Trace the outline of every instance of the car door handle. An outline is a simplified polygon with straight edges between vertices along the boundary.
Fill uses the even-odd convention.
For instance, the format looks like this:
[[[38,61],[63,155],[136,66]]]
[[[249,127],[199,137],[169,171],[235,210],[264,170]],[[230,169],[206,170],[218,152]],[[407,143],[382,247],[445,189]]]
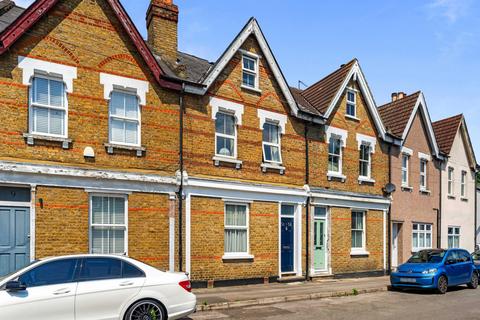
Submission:
[[[127,282],[123,282],[118,285],[123,287],[127,286],[132,286],[134,283],[130,281],[125,281]]]
[[[63,288],[65,289],[60,289],[54,292],[53,294],[56,295],[62,295],[67,294],[71,292],[71,290],[69,289]]]

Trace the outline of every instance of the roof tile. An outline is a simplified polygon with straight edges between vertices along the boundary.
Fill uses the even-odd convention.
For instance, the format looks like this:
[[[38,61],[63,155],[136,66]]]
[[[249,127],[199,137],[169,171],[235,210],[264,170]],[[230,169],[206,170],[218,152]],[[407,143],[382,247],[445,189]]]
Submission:
[[[459,127],[463,118],[463,113],[455,116],[441,120],[437,121],[432,124],[439,147],[442,152],[449,155]]]
[[[381,117],[388,132],[398,137],[402,137],[412,113],[414,109],[421,92],[419,91],[404,97],[393,102],[391,102],[379,107],[378,110]]]

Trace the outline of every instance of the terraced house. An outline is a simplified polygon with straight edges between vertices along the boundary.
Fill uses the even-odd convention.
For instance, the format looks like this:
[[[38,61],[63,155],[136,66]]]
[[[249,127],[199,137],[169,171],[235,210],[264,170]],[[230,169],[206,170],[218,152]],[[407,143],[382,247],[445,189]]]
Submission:
[[[372,95],[358,61],[355,59],[343,65],[337,70],[304,90],[293,90],[301,109],[321,115],[326,123],[322,127],[312,123],[308,124],[308,170],[311,213],[308,224],[312,226],[309,235],[311,240],[309,251],[311,276],[318,276],[348,274],[368,274],[383,273],[387,268],[387,213],[390,203],[389,195],[384,190],[388,182],[389,170],[388,145],[395,141],[385,130]]]
[[[391,182],[397,186],[393,199],[391,211],[391,265],[395,267],[406,262],[413,252],[423,249],[439,247],[440,226],[441,220],[440,187],[440,171],[444,158],[440,153],[424,95],[420,91],[406,96],[403,92],[393,93],[391,102],[379,107],[379,112],[388,131],[395,135],[402,143],[392,146],[390,153],[391,170],[390,174]]]
[[[170,0],[152,0],[146,14],[148,37],[144,40],[118,0],[37,0],[26,11],[9,0],[0,3],[0,100],[1,120],[5,125],[0,137],[0,275],[15,270],[36,258],[75,253],[102,253],[125,254],[163,269],[188,272],[196,287],[295,280],[314,277],[383,274],[389,269],[389,209],[397,173],[389,175],[402,161],[401,155],[414,147],[401,145],[410,139],[382,123],[383,109],[378,110],[358,60],[354,59],[304,90],[290,88],[256,19],[250,19],[214,63],[178,50],[178,32],[179,8]],[[405,127],[414,128],[423,144],[418,147],[419,161],[429,161],[427,173],[412,171],[407,180],[419,185],[428,216],[437,208],[440,173],[434,163],[438,153],[422,94],[411,98],[414,108],[405,112]],[[437,220],[418,219],[430,223],[432,244]],[[396,190],[410,196],[412,189]],[[411,163],[417,162],[410,151]]]
[[[441,199],[441,239],[440,246],[447,248],[465,248],[471,252],[474,251],[476,242],[475,238],[476,234],[475,226],[476,202],[476,159],[464,116],[462,114],[434,122],[433,125],[440,149],[446,155],[446,161],[442,164],[441,177],[442,188]]]

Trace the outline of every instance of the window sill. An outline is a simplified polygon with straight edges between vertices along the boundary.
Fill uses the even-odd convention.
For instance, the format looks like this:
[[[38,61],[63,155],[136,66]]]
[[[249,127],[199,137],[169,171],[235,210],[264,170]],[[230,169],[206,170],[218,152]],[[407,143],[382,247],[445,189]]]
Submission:
[[[427,189],[421,189],[418,191],[422,194],[429,195],[431,194],[431,191]]]
[[[217,167],[221,165],[221,163],[233,164],[237,170],[241,169],[243,163],[241,160],[233,159],[235,158],[230,158],[219,156],[215,156],[211,159],[214,161],[215,166],[217,166]]]
[[[262,91],[263,90],[254,87],[250,87],[243,84],[241,86],[242,90],[243,89],[252,91],[256,93],[260,93],[261,95]]]
[[[363,250],[353,250],[350,252],[350,256],[368,256],[371,254],[367,251]]]
[[[404,191],[411,192],[413,191],[413,187],[409,186],[404,186],[406,185],[402,186],[401,185],[401,190]]]
[[[225,254],[222,256],[222,260],[232,261],[233,260],[253,260],[254,258],[254,256],[249,254],[243,254],[239,253],[237,254]]]
[[[375,180],[371,178],[359,176],[361,177],[358,178],[359,184],[374,184],[376,181]]]
[[[28,145],[35,145],[35,140],[53,142],[58,142],[62,144],[62,148],[65,149],[69,149],[70,145],[72,142],[72,140],[64,137],[51,136],[36,134],[27,133],[23,133],[23,137],[25,138]]]
[[[280,175],[284,175],[285,171],[286,168],[283,166],[278,164],[270,163],[263,163],[261,164],[262,172],[266,173],[269,170],[275,171],[279,171]]]
[[[462,197],[461,196],[461,201],[466,202],[470,201],[467,199],[469,198]]]
[[[346,114],[345,113],[345,118],[351,120],[358,122],[362,121],[360,120],[362,119],[355,117],[357,116],[353,116]]]
[[[452,200],[456,200],[456,197],[452,195],[448,195],[448,199]]]
[[[107,150],[108,155],[109,154],[114,154],[114,150],[118,150],[135,151],[137,157],[142,157],[147,149],[144,147],[136,146],[132,146],[119,144],[109,143],[105,143],[104,145]]]
[[[334,179],[338,179],[342,181],[343,182],[345,182],[346,178],[346,176],[340,173],[332,172],[328,172],[327,175],[328,180],[330,181]]]

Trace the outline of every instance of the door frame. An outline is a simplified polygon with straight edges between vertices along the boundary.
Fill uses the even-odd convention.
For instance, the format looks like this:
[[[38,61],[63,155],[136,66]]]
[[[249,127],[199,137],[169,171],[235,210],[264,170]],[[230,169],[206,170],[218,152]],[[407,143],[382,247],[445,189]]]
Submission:
[[[310,267],[311,272],[309,273],[314,276],[319,275],[332,274],[332,271],[330,267],[330,257],[331,245],[330,241],[331,237],[330,222],[330,208],[326,206],[319,205],[315,205],[310,208],[312,213],[310,222],[312,226],[311,230],[310,239],[310,246],[311,250],[310,250],[312,258],[311,260]],[[314,258],[314,226],[315,220],[323,220],[324,224],[325,244],[325,267],[323,270],[319,270],[315,269]],[[315,208],[323,208],[326,210],[326,214],[324,218],[315,218]]]
[[[278,268],[278,274],[280,279],[283,276],[293,275],[298,276],[302,276],[302,230],[301,226],[302,208],[302,204],[285,202],[279,202],[278,209]],[[281,223],[282,217],[291,218],[293,216],[283,216],[281,210],[283,205],[289,205],[294,207],[294,248],[293,252],[294,258],[294,270],[291,272],[282,272],[281,267]]]
[[[400,226],[398,226],[402,223],[397,222],[393,222],[392,225],[392,230],[391,249],[391,256],[392,254],[391,261],[392,267],[397,267],[399,264],[399,247],[398,249],[399,242]],[[394,243],[396,243],[396,255],[395,252],[394,247]],[[394,256],[396,260],[396,265],[394,265]],[[394,230],[396,230],[396,236],[394,239],[394,234],[395,234]]]
[[[10,184],[6,183],[2,183],[1,186],[4,187],[21,188],[30,189],[30,202],[12,201],[0,201],[0,207],[9,207],[29,209],[30,227],[30,240],[29,254],[30,256],[30,262],[34,262],[36,259],[35,248],[36,228],[36,214],[35,210],[36,196],[36,185]]]

